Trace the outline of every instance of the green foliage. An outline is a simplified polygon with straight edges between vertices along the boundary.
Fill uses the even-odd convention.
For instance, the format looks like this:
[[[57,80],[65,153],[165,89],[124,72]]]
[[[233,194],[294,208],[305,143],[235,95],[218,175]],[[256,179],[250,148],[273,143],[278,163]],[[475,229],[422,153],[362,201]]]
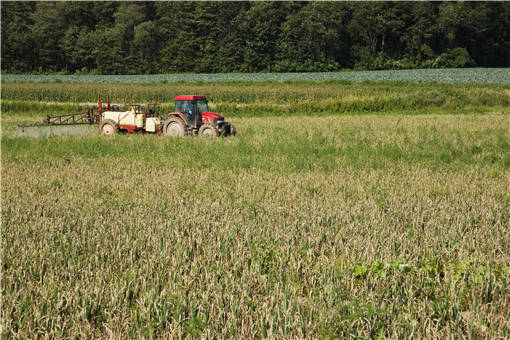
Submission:
[[[199,318],[199,317],[193,316],[189,322],[187,322],[185,331],[187,335],[191,335],[193,337],[198,338],[205,326],[204,322]]]
[[[278,2],[152,2],[137,3],[115,2],[51,2],[2,2],[2,71],[14,73],[41,73],[150,74],[188,72],[201,73],[238,72],[321,72],[356,68],[362,70],[483,66],[488,67],[508,67],[510,58],[509,32],[510,22],[510,4],[502,2],[478,3],[465,3],[333,2],[284,3]]]
[[[433,66],[439,67],[450,68],[456,68],[469,67],[474,65],[474,62],[465,48],[455,48],[448,51],[442,54],[434,61]]]

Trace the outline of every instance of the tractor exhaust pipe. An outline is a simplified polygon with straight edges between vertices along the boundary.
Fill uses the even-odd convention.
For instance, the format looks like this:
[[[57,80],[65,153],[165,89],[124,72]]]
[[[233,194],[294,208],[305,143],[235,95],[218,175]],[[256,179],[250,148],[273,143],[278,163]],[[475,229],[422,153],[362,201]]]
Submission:
[[[198,109],[196,101],[193,101],[192,104],[192,108],[194,115],[194,124],[193,128],[196,129],[200,128],[199,127],[199,116],[201,116],[201,115],[198,111]]]
[[[102,118],[102,104],[100,95],[98,95],[98,111],[99,115],[98,113],[99,124],[101,124]]]

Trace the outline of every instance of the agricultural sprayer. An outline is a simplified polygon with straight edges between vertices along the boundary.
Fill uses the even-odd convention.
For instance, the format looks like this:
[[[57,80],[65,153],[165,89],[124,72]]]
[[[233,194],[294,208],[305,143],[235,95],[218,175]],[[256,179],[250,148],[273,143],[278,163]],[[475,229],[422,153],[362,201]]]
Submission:
[[[100,95],[98,98],[97,107],[89,107],[85,112],[59,115],[49,115],[41,122],[30,124],[18,124],[23,132],[25,128],[47,126],[86,125],[98,125],[100,133],[104,135],[114,135],[118,133],[150,133],[159,135],[178,136],[194,135],[209,136],[225,136],[236,135],[236,130],[233,125],[225,121],[224,117],[216,113],[209,111],[207,97],[200,95],[175,96],[175,111],[168,113],[165,117],[161,117],[158,109],[159,105],[155,100],[153,104],[129,104],[130,109],[126,111],[120,111],[119,105],[111,105],[109,95],[106,104],[102,103]]]

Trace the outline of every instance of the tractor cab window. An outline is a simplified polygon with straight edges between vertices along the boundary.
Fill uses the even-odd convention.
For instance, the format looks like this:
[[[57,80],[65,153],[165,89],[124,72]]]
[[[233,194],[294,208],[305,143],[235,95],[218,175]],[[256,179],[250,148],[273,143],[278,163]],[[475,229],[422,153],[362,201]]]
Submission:
[[[192,105],[190,100],[179,100],[181,101],[176,101],[175,106],[176,112],[178,112],[182,113],[185,118],[188,122],[192,122],[192,114],[193,110],[192,109]]]
[[[197,109],[199,113],[203,112],[207,112],[209,111],[207,101],[205,100],[197,100]]]
[[[192,108],[191,101],[189,100],[182,100],[180,101],[176,101],[176,111],[179,112],[184,113],[182,114],[187,113],[191,114],[192,112]]]

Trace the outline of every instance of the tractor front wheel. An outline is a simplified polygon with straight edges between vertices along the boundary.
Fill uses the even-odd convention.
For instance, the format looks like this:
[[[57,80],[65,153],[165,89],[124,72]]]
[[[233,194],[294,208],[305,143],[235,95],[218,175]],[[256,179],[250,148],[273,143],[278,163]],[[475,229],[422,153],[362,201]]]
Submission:
[[[186,128],[184,123],[181,118],[174,117],[176,118],[171,118],[167,120],[164,124],[164,126],[163,130],[165,135],[172,136],[184,136],[186,133]]]
[[[220,132],[219,131],[214,125],[207,123],[201,126],[198,133],[199,135],[200,136],[215,137],[219,136]]]
[[[99,130],[101,134],[109,136],[117,134],[119,129],[117,124],[112,120],[108,119],[107,119],[103,121],[102,122],[99,129]]]

